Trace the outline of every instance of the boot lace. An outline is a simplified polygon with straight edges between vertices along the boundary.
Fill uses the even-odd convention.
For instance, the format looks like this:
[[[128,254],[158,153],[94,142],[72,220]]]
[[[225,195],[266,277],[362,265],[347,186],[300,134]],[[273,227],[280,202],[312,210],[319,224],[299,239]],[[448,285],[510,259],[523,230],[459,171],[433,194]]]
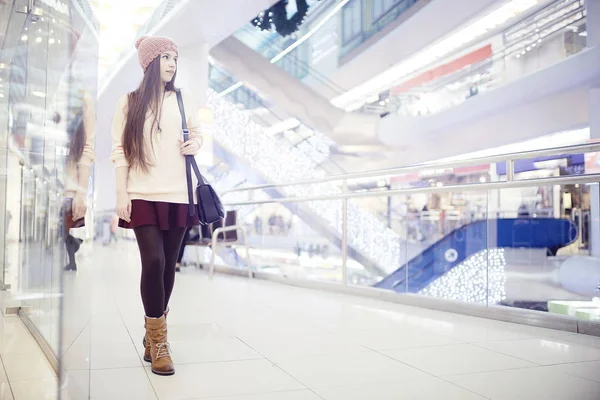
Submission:
[[[167,341],[162,343],[157,343],[156,346],[157,351],[156,355],[156,359],[162,359],[160,358],[170,357],[171,352],[170,345]]]

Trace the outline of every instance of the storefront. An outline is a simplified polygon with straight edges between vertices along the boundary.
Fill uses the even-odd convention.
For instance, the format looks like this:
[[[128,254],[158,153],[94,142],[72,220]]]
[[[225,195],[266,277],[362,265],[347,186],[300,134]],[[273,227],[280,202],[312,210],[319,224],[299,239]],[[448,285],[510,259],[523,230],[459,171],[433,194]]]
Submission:
[[[59,358],[86,325],[71,326],[60,318],[65,314],[66,279],[63,270],[66,260],[63,241],[64,223],[62,210],[65,200],[67,163],[72,155],[77,135],[88,135],[84,130],[74,129],[84,104],[84,98],[95,99],[97,88],[97,57],[98,47],[96,27],[79,7],[86,2],[72,2],[65,0],[45,0],[41,1],[0,1],[0,23],[5,28],[0,55],[0,192],[0,282],[8,292],[4,297],[20,310],[19,315],[35,337],[57,371]],[[78,302],[77,307],[84,307],[85,302]],[[90,194],[94,186],[92,181],[89,186]],[[91,222],[91,210],[86,218]]]

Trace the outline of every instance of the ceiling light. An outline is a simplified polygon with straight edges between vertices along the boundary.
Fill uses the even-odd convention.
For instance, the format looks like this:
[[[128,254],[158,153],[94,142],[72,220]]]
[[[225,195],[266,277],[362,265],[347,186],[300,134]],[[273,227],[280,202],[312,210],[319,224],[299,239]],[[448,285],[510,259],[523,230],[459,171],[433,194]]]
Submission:
[[[28,36],[27,35],[23,35],[21,38],[22,41],[26,41],[28,40]]]
[[[289,131],[297,128],[301,125],[300,121],[294,118],[290,118],[275,124],[270,127],[265,129],[265,134],[269,135],[271,136],[285,131]]]
[[[36,43],[41,43],[42,39],[41,37],[37,37],[36,39]]]
[[[32,94],[34,96],[44,98],[46,97],[46,93],[45,92],[37,91],[32,91],[31,95]]]
[[[54,44],[55,43],[55,39],[54,38],[50,38],[48,42],[50,43],[48,44]]]
[[[0,98],[4,98],[4,94],[2,93],[0,93]]]
[[[226,89],[218,94],[219,97],[222,97],[227,95],[231,93],[236,90],[242,86],[243,86],[243,82],[240,81]]]

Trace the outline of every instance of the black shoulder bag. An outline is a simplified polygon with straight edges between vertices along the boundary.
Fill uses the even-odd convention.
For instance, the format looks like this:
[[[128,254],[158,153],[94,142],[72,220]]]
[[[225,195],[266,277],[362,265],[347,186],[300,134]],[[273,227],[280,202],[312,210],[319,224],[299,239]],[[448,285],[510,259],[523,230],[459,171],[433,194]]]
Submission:
[[[224,218],[224,211],[220,199],[212,187],[204,179],[200,172],[195,159],[191,154],[186,157],[186,172],[188,193],[189,205],[189,215],[192,216],[197,212],[201,225],[208,225]],[[178,88],[176,92],[179,108],[182,120],[182,129],[184,142],[189,141],[189,131],[187,127],[187,122],[181,93]],[[194,201],[191,170],[193,168],[199,183],[196,188],[197,199],[198,201],[197,209]]]

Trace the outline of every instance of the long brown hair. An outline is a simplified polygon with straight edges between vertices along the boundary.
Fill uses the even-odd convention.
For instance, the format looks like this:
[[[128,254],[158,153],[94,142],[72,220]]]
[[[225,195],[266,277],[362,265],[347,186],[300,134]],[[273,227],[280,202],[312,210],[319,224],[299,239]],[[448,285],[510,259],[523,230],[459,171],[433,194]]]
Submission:
[[[161,96],[160,85],[162,85],[160,70],[160,61],[161,55],[153,60],[148,66],[139,87],[134,91],[128,94],[128,105],[126,122],[123,137],[123,142],[124,154],[130,166],[139,168],[145,172],[151,166],[145,151],[145,146],[144,127],[148,110],[152,112],[154,119],[152,126],[152,132],[157,122],[159,111],[158,109],[161,103]],[[175,91],[175,85],[176,71],[171,81],[166,83],[165,87],[165,91]]]
[[[68,137],[70,142],[68,158],[68,161],[75,163],[79,162],[82,156],[86,139],[86,135],[84,121],[84,107],[82,104],[78,109],[75,115],[70,122],[67,129],[68,133]]]

